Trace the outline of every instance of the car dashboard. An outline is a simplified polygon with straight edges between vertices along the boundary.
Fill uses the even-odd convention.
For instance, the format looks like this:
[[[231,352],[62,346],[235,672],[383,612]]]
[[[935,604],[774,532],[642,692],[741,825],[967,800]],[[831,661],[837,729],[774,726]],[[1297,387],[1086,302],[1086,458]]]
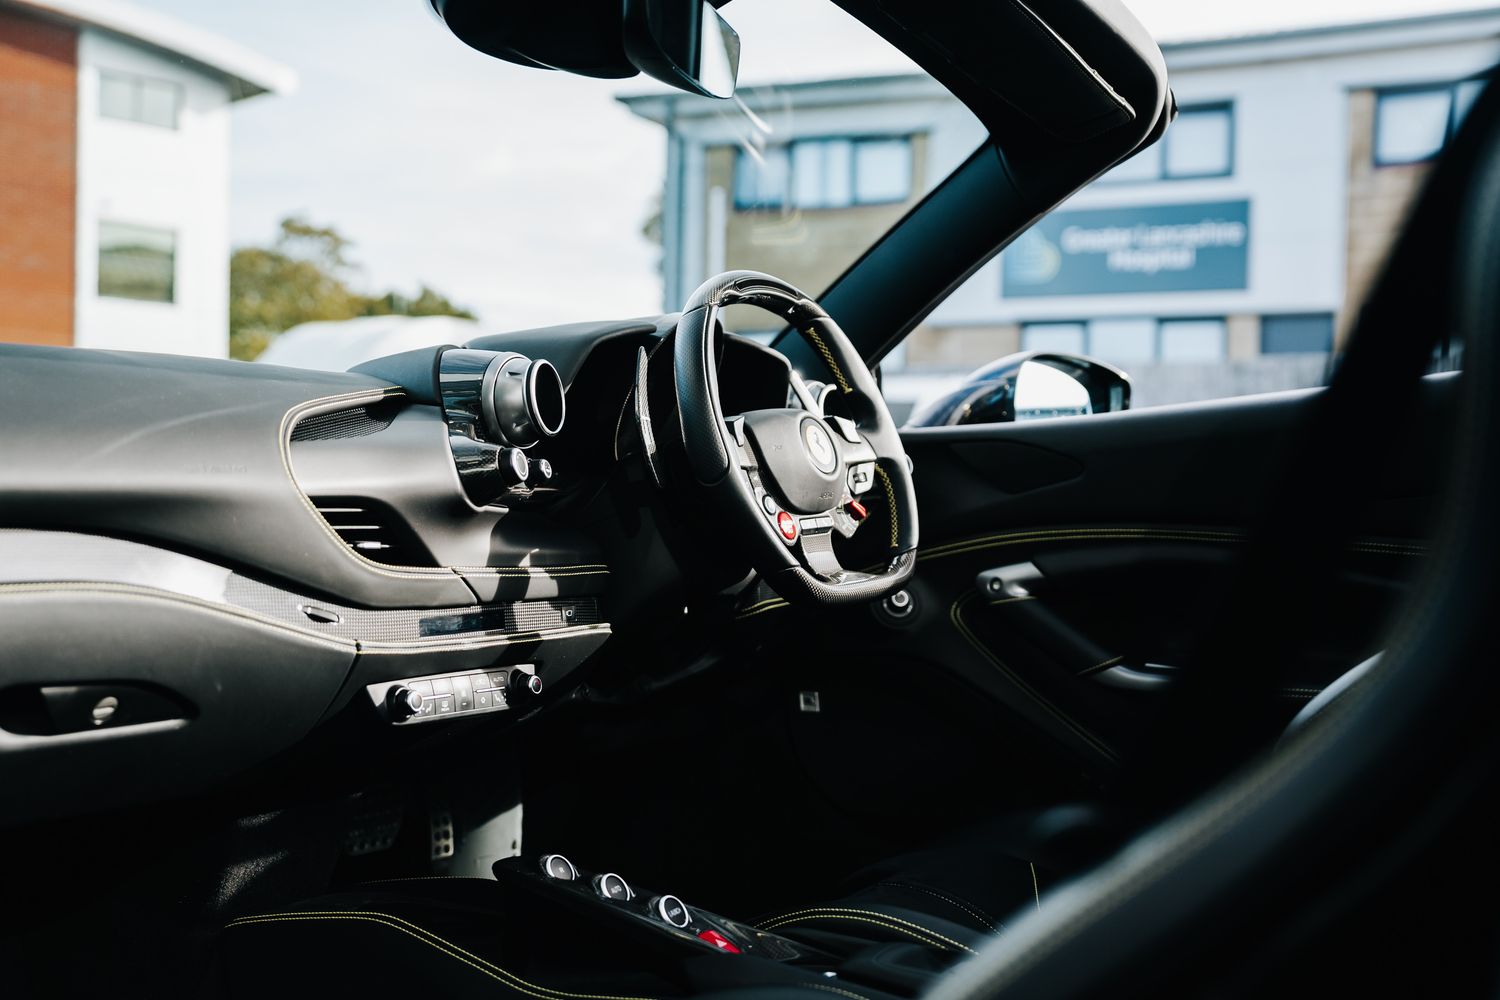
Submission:
[[[614,576],[631,571],[592,523],[592,506],[616,474],[615,450],[638,355],[662,341],[675,317],[494,336],[423,358],[397,356],[341,374],[133,353],[2,347],[0,404],[0,685],[0,781],[8,790],[7,824],[88,812],[200,790],[291,748],[332,718],[354,716],[364,738],[381,739],[463,718],[506,724],[539,710],[611,636]],[[482,397],[506,369],[557,379],[534,436],[490,411]],[[750,344],[737,370],[764,372],[768,351]]]

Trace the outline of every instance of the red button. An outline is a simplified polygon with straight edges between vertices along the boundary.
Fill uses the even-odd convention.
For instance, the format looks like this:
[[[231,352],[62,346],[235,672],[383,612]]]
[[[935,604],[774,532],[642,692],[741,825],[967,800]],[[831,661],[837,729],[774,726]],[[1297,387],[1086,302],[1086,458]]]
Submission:
[[[719,932],[714,930],[702,930],[697,936],[701,939],[728,953],[741,954],[741,949]]]
[[[796,519],[786,511],[781,511],[777,517],[777,525],[782,535],[789,541],[796,540],[798,533],[798,525]]]
[[[857,500],[851,500],[847,506],[847,510],[852,519],[858,522],[863,520],[868,516],[868,512],[862,503]]]

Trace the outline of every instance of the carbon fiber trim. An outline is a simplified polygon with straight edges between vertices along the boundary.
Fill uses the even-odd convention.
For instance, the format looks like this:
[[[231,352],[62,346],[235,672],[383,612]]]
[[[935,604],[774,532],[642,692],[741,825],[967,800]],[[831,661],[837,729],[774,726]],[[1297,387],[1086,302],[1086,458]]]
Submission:
[[[344,410],[338,410],[306,418],[300,421],[293,427],[290,437],[291,442],[335,440],[363,437],[378,433],[389,427],[400,407],[400,403],[396,401],[383,401],[377,403]]]

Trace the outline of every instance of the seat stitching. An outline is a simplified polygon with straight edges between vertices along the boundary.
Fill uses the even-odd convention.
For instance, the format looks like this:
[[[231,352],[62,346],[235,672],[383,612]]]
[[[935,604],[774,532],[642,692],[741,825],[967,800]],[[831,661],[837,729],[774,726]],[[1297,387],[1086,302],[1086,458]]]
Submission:
[[[651,1000],[651,998],[573,993],[531,983],[473,954],[419,926],[392,915],[371,911],[294,911],[280,914],[269,914],[237,918],[225,926],[231,928],[263,923],[331,920],[350,920],[370,922],[397,930],[519,991],[544,1000],[555,1000],[560,997],[572,1000]]]
[[[878,911],[848,907],[810,907],[802,910],[790,912],[774,918],[769,918],[769,921],[785,922],[790,918],[795,918],[810,914],[861,914],[878,917],[884,920],[896,922],[930,935],[952,946],[969,950],[965,945],[934,930],[912,921]]]
[[[974,595],[964,595],[954,602],[950,611],[950,620],[958,632],[969,642],[971,646],[993,664],[1020,690],[1072,732],[1110,760],[1118,760],[1116,752],[1082,725],[1064,713],[1039,693],[983,644],[963,620],[961,610]]]
[[[993,922],[980,911],[958,899],[933,889],[912,883],[885,881],[874,884],[880,886],[885,886],[908,889],[924,893],[944,901],[963,910],[977,919],[992,931],[999,931]]]
[[[817,920],[836,920],[866,923],[909,936],[923,944],[943,950],[952,951],[954,947],[943,943],[935,938],[900,925],[859,915],[838,913],[825,913],[823,914],[808,914],[761,927],[762,930],[773,930],[792,925]],[[974,950],[963,945],[955,943],[957,948],[975,954]]]
[[[785,600],[779,599],[773,601],[769,601],[739,613],[734,616],[736,620],[741,620],[789,606]]]
[[[1039,886],[1038,874],[1034,863],[1028,863],[1031,873],[1036,907],[1039,912],[1041,908]]]
[[[822,990],[858,1000],[871,1000],[868,997],[854,992],[822,984],[810,983],[808,984],[802,984],[809,988]]]
[[[1077,676],[1082,677],[1087,677],[1106,670],[1122,662],[1126,658],[1122,655],[1118,655],[1106,659],[1082,670],[1078,671]]]
[[[837,382],[844,393],[849,393],[853,391],[841,368],[815,328],[811,323],[804,332],[811,341],[829,367]]]

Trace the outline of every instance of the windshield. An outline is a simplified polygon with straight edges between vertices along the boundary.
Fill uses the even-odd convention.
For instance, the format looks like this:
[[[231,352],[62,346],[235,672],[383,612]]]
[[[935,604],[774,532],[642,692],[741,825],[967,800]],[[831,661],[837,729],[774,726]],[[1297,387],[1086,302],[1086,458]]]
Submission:
[[[688,95],[645,78],[601,80],[507,64],[463,45],[421,0],[91,1],[0,0],[0,84],[7,95],[0,184],[10,195],[0,219],[0,340],[241,358],[335,371],[389,353],[514,329],[675,311],[700,281],[727,268],[766,270],[816,296],[986,139],[968,108],[872,31],[827,0],[732,0],[722,10],[742,38],[739,93],[727,101]],[[1021,350],[1094,356],[1128,371],[1135,407],[1321,384],[1336,363],[1354,311],[1415,191],[1482,84],[1475,78],[1497,58],[1488,26],[1454,13],[1482,0],[1326,0],[1230,8],[1171,0],[1130,4],[1162,43],[1181,112],[1165,139],[1070,199],[948,297],[883,362],[886,393],[898,416],[953,390],[972,371]],[[725,316],[737,332],[770,334],[770,316],[748,309]]]
[[[648,79],[599,80],[511,65],[464,46],[421,0],[334,0],[204,4],[195,0],[100,0],[94,23],[57,25],[0,4],[0,12],[64,45],[77,36],[78,212],[76,223],[78,315],[59,311],[51,341],[86,346],[234,357],[337,370],[384,353],[534,326],[672,311],[703,278],[731,266],[775,272],[815,295],[983,139],[974,118],[887,43],[831,3],[767,0],[725,8],[744,41],[739,94],[729,101],[689,96]],[[870,79],[880,80],[882,108],[870,106]]]

